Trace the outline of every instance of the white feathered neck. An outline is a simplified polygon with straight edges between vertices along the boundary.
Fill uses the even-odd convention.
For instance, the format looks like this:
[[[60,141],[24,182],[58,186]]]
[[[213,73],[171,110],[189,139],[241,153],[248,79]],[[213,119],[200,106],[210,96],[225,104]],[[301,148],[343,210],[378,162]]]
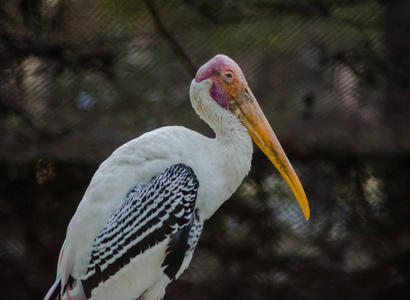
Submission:
[[[234,114],[228,110],[222,107],[211,97],[210,92],[212,85],[212,80],[208,79],[200,82],[192,81],[190,89],[190,97],[192,105],[197,114],[214,130],[217,139],[229,139],[234,144],[246,146],[252,145],[250,137],[246,128]]]
[[[210,90],[213,84],[211,80],[206,80],[199,82],[192,80],[190,91],[190,96],[193,108],[197,113],[214,131],[216,136],[213,140],[213,147],[218,150],[216,154],[213,158],[217,163],[219,171],[226,182],[225,184],[226,192],[225,199],[219,199],[219,201],[223,200],[219,205],[215,205],[215,209],[232,195],[232,194],[239,186],[244,178],[250,170],[253,148],[252,140],[250,137],[246,128],[234,114],[220,106],[210,95]]]

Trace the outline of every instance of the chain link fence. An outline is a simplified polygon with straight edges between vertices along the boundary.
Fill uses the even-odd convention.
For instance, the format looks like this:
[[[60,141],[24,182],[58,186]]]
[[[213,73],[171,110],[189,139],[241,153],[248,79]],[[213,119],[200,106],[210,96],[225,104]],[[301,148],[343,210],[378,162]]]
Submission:
[[[310,0],[300,1],[276,0],[232,1],[177,0],[165,1],[1,0],[0,6],[0,258],[2,265],[0,299],[41,299],[54,280],[57,259],[67,226],[97,166],[120,145],[144,132],[166,125],[183,125],[209,136],[213,134],[191,108],[188,96],[189,85],[198,67],[220,52],[228,55],[241,66],[254,93],[301,179],[311,206],[311,219],[306,222],[287,185],[262,153],[255,148],[252,170],[239,189],[206,224],[191,265],[181,277],[167,288],[166,299],[367,299],[410,299],[410,203],[409,199],[410,173],[410,4],[406,1],[359,0],[355,1]]]

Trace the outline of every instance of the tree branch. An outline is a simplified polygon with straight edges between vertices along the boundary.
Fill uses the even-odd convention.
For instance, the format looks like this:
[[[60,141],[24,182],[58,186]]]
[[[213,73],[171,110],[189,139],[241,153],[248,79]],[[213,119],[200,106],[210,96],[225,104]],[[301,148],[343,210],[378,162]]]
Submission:
[[[175,54],[179,59],[184,67],[191,77],[194,78],[196,73],[197,68],[192,62],[187,54],[174,38],[173,38],[171,34],[165,27],[160,18],[156,4],[154,0],[145,0],[146,5],[152,16],[158,30],[170,46]]]

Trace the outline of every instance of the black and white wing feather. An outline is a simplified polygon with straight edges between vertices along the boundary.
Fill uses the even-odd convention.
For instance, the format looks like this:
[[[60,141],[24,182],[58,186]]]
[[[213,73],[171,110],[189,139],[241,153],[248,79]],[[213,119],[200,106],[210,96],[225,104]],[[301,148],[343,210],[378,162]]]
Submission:
[[[182,164],[172,166],[153,179],[145,186],[138,185],[128,193],[126,201],[121,205],[109,219],[105,226],[94,240],[92,254],[86,275],[81,279],[88,298],[92,290],[107,281],[134,258],[169,238],[170,240],[162,266],[165,267],[164,272],[172,281],[180,269],[186,255],[191,255],[199,237],[198,226],[202,226],[195,205],[199,183],[192,169]]]

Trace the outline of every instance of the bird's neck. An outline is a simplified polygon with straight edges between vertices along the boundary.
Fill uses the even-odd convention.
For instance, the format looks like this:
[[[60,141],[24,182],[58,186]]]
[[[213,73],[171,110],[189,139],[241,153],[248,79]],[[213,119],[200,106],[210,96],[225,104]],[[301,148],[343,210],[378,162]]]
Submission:
[[[199,116],[212,128],[216,135],[216,141],[221,144],[229,148],[234,147],[238,151],[250,152],[252,155],[252,141],[245,126],[242,123],[233,113],[219,105],[210,95],[210,90],[212,83],[209,79],[198,83],[193,81],[191,85],[190,94],[192,105]]]
[[[223,108],[211,98],[209,91],[209,84],[200,82],[191,84],[191,99],[193,107],[198,114],[214,131],[216,136],[213,141],[212,154],[212,163],[218,171],[218,178],[215,178],[214,184],[223,187],[219,190],[224,191],[224,195],[219,195],[220,199],[227,200],[238,187],[250,169],[253,149],[252,141],[245,126],[241,122],[232,112]],[[217,209],[221,203],[217,203],[213,206],[209,202],[210,210],[210,216],[213,212],[212,210]]]
[[[215,142],[220,150],[221,159],[223,162],[224,169],[228,177],[233,177],[232,180],[233,189],[236,190],[239,185],[250,170],[253,150],[252,140],[248,133],[248,131],[238,118],[229,111],[224,110],[214,122],[209,123],[216,135]]]

